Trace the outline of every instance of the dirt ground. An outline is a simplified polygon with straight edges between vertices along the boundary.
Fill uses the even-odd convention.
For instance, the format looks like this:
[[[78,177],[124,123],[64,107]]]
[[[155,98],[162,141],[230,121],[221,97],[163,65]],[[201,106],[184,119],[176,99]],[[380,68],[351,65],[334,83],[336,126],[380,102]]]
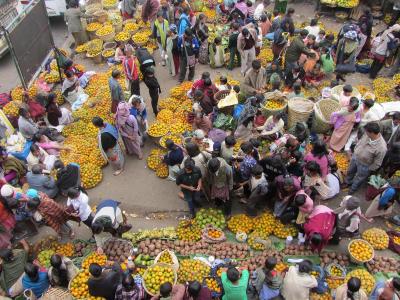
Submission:
[[[116,177],[112,175],[112,171],[109,166],[103,169],[103,181],[96,188],[89,190],[90,204],[95,205],[103,199],[114,199],[122,202],[122,207],[127,213],[134,230],[142,228],[164,227],[170,225],[176,225],[180,217],[184,216],[187,210],[187,205],[177,197],[178,189],[174,182],[157,178],[153,172],[147,168],[145,159],[139,160],[135,157],[126,157],[125,171],[121,175]],[[161,66],[159,52],[155,52],[154,56],[157,62],[156,75],[159,80],[162,91],[160,98],[167,97],[169,89],[177,85],[177,79],[171,78],[168,73],[166,68]],[[309,21],[314,15],[314,5],[309,3],[294,4],[288,5],[295,8],[295,22]],[[199,77],[202,72],[206,70],[212,74],[212,78],[216,78],[222,75],[228,75],[236,79],[241,80],[239,68],[229,71],[225,69],[210,69],[209,66],[197,65],[195,78]],[[348,77],[348,83],[369,85],[371,81],[364,75],[357,73]],[[107,69],[106,65],[94,65],[89,60],[76,57],[76,62],[83,64],[90,70],[101,71]],[[331,17],[321,17],[327,29],[338,31],[342,24]],[[90,233],[86,226],[77,227],[75,222],[76,237],[85,239],[90,237]],[[147,87],[141,82],[141,94],[147,102],[148,112],[152,112]],[[372,225],[362,221],[361,229],[373,226],[378,226],[387,229],[385,221],[377,219]],[[332,208],[338,208],[341,199],[346,193],[342,192],[341,196],[326,203]],[[40,234],[31,239],[34,241],[53,231],[48,228],[40,228]],[[144,150],[144,158],[155,145],[151,141],[147,141]],[[243,211],[238,201],[234,199],[233,214]],[[344,253],[347,243],[343,240],[339,247]],[[364,199],[364,188],[355,195]],[[364,212],[369,205],[364,200],[363,207]],[[153,114],[149,113],[150,122],[154,118]],[[377,24],[376,28],[382,28],[382,24]]]

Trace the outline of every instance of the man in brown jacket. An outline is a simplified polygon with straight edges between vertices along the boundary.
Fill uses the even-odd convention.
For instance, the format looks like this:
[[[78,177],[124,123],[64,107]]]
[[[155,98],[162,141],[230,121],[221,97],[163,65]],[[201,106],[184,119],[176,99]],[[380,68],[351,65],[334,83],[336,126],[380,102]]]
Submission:
[[[243,27],[242,32],[238,35],[237,44],[237,48],[241,56],[241,73],[244,77],[246,72],[250,67],[253,61],[256,57],[255,46],[257,42],[257,33],[252,23],[251,23]]]
[[[264,87],[266,84],[266,74],[265,69],[261,66],[261,62],[258,60],[253,60],[252,64],[252,68],[246,73],[244,81],[242,84],[242,89],[246,96],[253,96],[257,94],[262,94],[265,92]]]

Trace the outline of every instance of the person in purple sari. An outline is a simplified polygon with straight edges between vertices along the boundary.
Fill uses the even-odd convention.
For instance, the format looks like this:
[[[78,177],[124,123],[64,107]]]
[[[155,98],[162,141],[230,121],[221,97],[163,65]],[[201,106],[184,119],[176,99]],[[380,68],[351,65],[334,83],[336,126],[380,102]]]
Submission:
[[[99,129],[98,140],[99,148],[103,156],[111,165],[115,171],[114,171],[113,175],[116,176],[123,172],[124,162],[124,156],[120,146],[118,142],[119,134],[117,128],[110,124],[104,122],[102,118],[98,117],[94,117],[92,120],[93,125]]]
[[[140,160],[143,159],[143,156],[141,148],[141,137],[139,133],[139,128],[137,120],[134,116],[130,114],[130,105],[125,102],[120,102],[117,108],[115,124],[121,136],[125,146],[128,155],[136,154]]]

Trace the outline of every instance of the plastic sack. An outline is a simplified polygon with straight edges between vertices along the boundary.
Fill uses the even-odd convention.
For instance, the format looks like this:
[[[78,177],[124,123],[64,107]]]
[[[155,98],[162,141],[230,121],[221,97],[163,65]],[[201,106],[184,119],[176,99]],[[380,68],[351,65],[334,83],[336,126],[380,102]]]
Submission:
[[[239,104],[235,106],[233,113],[233,117],[235,120],[239,119],[240,116],[244,108],[244,104]]]

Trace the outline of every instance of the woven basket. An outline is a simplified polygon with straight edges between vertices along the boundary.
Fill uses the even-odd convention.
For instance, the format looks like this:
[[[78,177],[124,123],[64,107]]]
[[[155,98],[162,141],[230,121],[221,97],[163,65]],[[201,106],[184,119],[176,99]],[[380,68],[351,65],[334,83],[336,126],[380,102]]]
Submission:
[[[264,116],[267,118],[272,115],[275,115],[281,112],[283,112],[287,110],[288,104],[287,100],[280,100],[283,101],[285,103],[282,107],[278,109],[274,109],[268,108],[263,105],[261,106],[261,110]]]
[[[331,90],[331,98],[337,101],[339,101],[341,93],[342,93],[344,85],[340,85],[333,87]],[[353,90],[351,95],[352,97],[356,97],[359,99],[361,99],[361,95],[357,88],[353,87]]]
[[[73,298],[73,297],[67,289],[65,289],[52,287],[46,291],[42,296],[40,299],[45,300],[72,300]]]
[[[291,98],[288,102],[288,128],[290,128],[298,122],[306,122],[311,114],[313,110],[314,106],[314,103],[310,100],[304,98],[298,97],[293,97],[295,98]]]
[[[228,96],[230,92],[230,90],[223,90],[215,93],[214,98],[217,102],[217,103],[221,100]],[[230,106],[224,107],[219,109],[220,112],[225,114],[228,115],[232,115],[234,107],[234,105],[232,105]]]
[[[375,254],[373,247],[372,248],[371,244],[364,240],[360,239],[354,239],[349,243],[347,247],[350,258],[351,261],[357,264],[362,264],[366,263],[370,261],[374,258]],[[356,242],[361,242],[367,244],[372,250],[372,255],[370,259],[364,261],[360,261],[355,258],[350,251],[350,248],[353,243],[355,243]]]
[[[101,36],[96,34],[97,38],[98,38],[104,41],[105,42],[110,42],[114,41],[115,35],[115,31],[112,32],[108,34],[104,35]]]
[[[327,278],[328,277],[332,279],[337,279],[342,280],[340,279],[345,279],[346,275],[346,268],[341,266],[341,265],[335,263],[331,263],[326,266],[325,270],[327,274]],[[337,276],[331,275],[331,270],[334,266],[342,271],[342,276]]]
[[[175,285],[177,281],[177,273],[173,268],[172,266],[164,263],[157,263],[147,268],[144,274],[143,273],[143,278],[145,278],[148,271],[156,266],[164,266],[169,267],[173,270],[174,274],[174,283],[173,281],[172,285]],[[156,295],[152,293],[146,288],[146,284],[144,280],[143,281],[143,288],[145,289],[146,293],[154,297]]]
[[[116,42],[107,42],[103,44],[103,48],[104,50],[109,49],[115,49],[117,44]]]
[[[95,56],[90,56],[92,55],[86,54],[87,59],[88,58],[91,58],[92,59],[94,63],[99,64],[101,63],[103,58],[102,59],[102,54],[101,52]]]
[[[103,10],[100,10],[93,13],[93,14],[96,18],[96,20],[100,23],[104,23],[106,22],[108,18],[108,14],[107,12]]]
[[[318,133],[322,134],[327,132],[331,129],[330,118],[331,114],[336,111],[340,110],[340,106],[338,102],[334,100],[330,99],[321,99],[321,100],[317,102],[314,106],[314,107],[313,130],[317,133]]]
[[[154,261],[155,264],[158,263],[158,262],[161,257],[161,256],[164,252],[168,252],[170,255],[172,259],[173,263],[169,265],[177,272],[178,272],[179,266],[179,261],[177,257],[174,252],[168,249],[165,250],[161,251],[156,257]]]
[[[212,225],[207,225],[202,231],[202,238],[205,242],[212,243],[218,243],[222,242],[226,240],[226,237],[223,231],[216,227]],[[221,232],[221,236],[219,238],[215,238],[211,237],[208,235],[208,230],[211,229],[217,230]]]

